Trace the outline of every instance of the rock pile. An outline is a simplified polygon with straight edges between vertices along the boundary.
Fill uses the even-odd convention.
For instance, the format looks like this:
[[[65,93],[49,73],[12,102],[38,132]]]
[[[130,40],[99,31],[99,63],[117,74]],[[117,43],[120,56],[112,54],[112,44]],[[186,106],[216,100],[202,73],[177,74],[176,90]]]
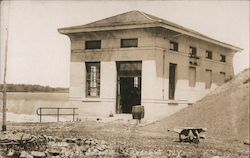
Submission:
[[[160,150],[140,150],[140,151],[133,148],[129,148],[125,146],[119,146],[118,151],[119,154],[125,157],[136,157],[134,158],[143,157],[157,157],[161,155],[162,155],[162,151]]]
[[[151,157],[156,156],[161,154],[161,151],[156,151],[152,150],[148,151],[139,151],[133,148],[129,148],[123,145],[109,144],[103,140],[99,140],[94,138],[67,138],[61,139],[57,137],[53,137],[45,135],[34,135],[28,134],[21,132],[17,132],[8,132],[0,135],[0,143],[3,155],[2,156],[12,157],[31,158],[40,158],[51,157],[55,158],[76,157],[117,157],[121,156],[132,157],[147,157],[147,156]]]

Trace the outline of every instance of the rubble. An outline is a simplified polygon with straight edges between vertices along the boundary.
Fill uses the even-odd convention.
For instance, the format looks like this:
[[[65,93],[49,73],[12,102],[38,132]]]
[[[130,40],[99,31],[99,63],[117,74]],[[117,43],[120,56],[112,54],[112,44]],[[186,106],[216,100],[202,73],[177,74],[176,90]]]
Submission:
[[[1,147],[5,152],[6,156],[11,157],[34,158],[57,157],[55,158],[76,157],[82,157],[86,156],[93,157],[91,156],[104,157],[120,157],[118,156],[125,157],[143,157],[147,156],[152,157],[161,155],[161,150],[156,150],[158,151],[152,150],[147,151],[145,150],[139,150],[122,145],[110,144],[103,140],[99,140],[94,138],[68,138],[60,139],[45,135],[33,135],[20,132],[14,131],[0,134],[0,143]]]
[[[26,151],[22,151],[19,157],[22,158],[33,158],[33,156],[27,152]]]
[[[161,155],[162,153],[162,151],[160,150],[155,150],[157,151],[151,150],[140,150],[140,151],[133,148],[129,148],[122,146],[121,145],[118,149],[118,153],[119,153],[125,157],[151,157],[156,156],[156,157]]]
[[[32,156],[41,158],[46,157],[46,154],[43,152],[35,151],[31,151],[31,153],[30,153]]]

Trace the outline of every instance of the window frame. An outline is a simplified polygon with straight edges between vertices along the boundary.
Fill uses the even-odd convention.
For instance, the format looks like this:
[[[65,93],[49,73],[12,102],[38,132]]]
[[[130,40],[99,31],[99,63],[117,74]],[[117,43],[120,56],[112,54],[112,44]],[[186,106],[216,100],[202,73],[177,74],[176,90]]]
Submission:
[[[189,87],[196,87],[197,73],[196,67],[190,66],[189,67],[189,77],[188,75],[189,79],[189,84],[188,82]],[[192,76],[191,75],[190,73],[191,71],[192,68],[194,70],[194,74],[193,79],[194,77],[194,82],[190,82],[192,81],[190,80]]]
[[[219,72],[220,78],[220,84],[222,84],[226,82],[226,72],[219,71],[221,72]],[[223,78],[222,80],[222,76],[223,74]]]
[[[102,40],[86,40],[85,43],[85,50],[90,50],[101,49],[102,42],[100,41]],[[97,47],[93,46],[89,46],[88,44],[91,44],[92,42],[92,44],[96,42],[98,42],[98,46]]]
[[[220,62],[222,62],[226,63],[226,55],[220,54]]]
[[[189,53],[191,57],[197,57],[197,48],[193,46],[190,46],[189,49]],[[191,52],[191,50],[192,50],[192,51]],[[193,51],[194,50],[196,51]]]
[[[137,48],[138,46],[138,38],[124,38],[120,40],[120,48]],[[128,45],[124,44],[124,42],[128,42],[130,39],[130,41],[135,40],[136,41],[136,45],[135,45],[131,44],[133,45]]]
[[[207,82],[206,80],[205,85],[205,89],[211,89],[213,82],[213,73],[212,69],[205,69],[205,73],[206,73],[205,75],[207,75],[207,71],[208,73],[209,71],[210,76],[205,76],[207,77],[210,77],[208,81],[210,82]]]
[[[101,62],[85,62],[86,72],[86,93],[85,97],[88,98],[100,98],[100,94],[101,80],[100,76],[101,74]],[[97,93],[96,96],[91,95],[91,92],[96,93]],[[97,68],[95,69],[97,70],[93,71],[92,66]],[[96,74],[93,74],[94,73]],[[93,75],[95,76],[92,76]]]
[[[178,42],[172,41],[170,41],[170,50],[172,51],[176,51],[177,53],[179,49],[179,45]],[[173,48],[171,48],[171,46],[173,43]]]
[[[213,54],[212,51],[208,50],[206,50],[206,59],[212,59],[213,58]]]

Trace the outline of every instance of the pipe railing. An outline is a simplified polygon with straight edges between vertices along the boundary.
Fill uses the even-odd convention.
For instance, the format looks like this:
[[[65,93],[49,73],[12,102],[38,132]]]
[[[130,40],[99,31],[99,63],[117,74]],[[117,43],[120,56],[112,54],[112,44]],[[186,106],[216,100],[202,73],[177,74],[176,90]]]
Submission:
[[[57,118],[57,122],[61,121],[59,120],[60,116],[72,116],[73,121],[75,121],[76,115],[79,115],[76,112],[77,109],[78,111],[78,108],[74,108],[62,107],[58,108],[60,107],[39,107],[36,111],[37,115],[40,117],[40,122],[42,122],[42,116],[56,116]],[[64,111],[66,110],[70,112],[66,113],[61,111],[64,110]]]

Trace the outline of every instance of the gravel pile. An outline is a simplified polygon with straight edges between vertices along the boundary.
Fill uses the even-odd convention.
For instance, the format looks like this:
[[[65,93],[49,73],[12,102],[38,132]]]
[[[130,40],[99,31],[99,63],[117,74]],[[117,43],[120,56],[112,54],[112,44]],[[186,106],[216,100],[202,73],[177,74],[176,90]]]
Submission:
[[[154,131],[166,133],[168,129],[171,129],[177,127],[206,127],[207,129],[206,135],[209,137],[228,139],[234,139],[242,141],[249,140],[249,85],[250,77],[249,79],[250,69],[247,69],[237,75],[230,81],[224,84],[216,89],[192,106],[190,106],[174,114],[144,128],[144,130]]]

